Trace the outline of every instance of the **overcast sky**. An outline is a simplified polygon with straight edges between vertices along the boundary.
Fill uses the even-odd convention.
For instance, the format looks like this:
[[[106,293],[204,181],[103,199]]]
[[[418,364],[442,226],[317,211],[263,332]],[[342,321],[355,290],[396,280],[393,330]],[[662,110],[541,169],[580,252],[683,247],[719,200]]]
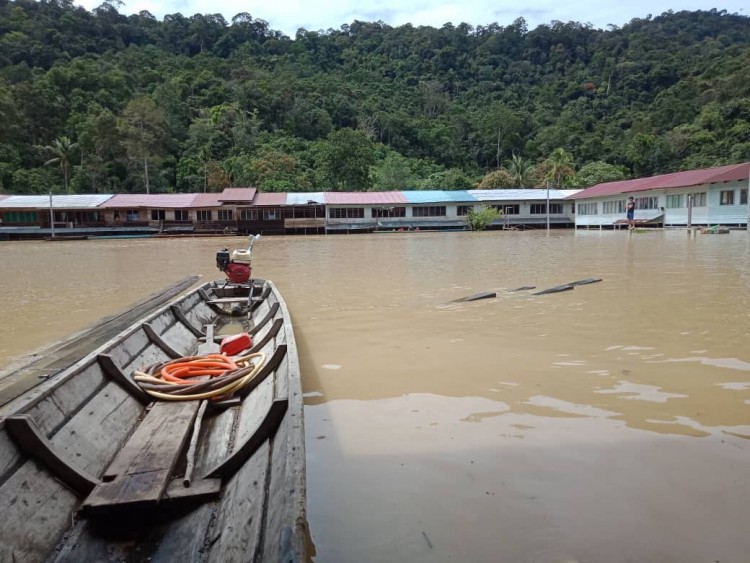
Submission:
[[[221,13],[228,22],[238,13],[247,12],[254,18],[268,21],[269,28],[293,37],[298,29],[317,30],[337,29],[356,20],[371,22],[381,20],[390,25],[397,26],[407,23],[437,27],[449,22],[455,25],[464,22],[473,26],[489,24],[495,22],[502,26],[510,24],[518,17],[525,18],[529,29],[556,20],[589,23],[598,28],[605,28],[610,24],[621,26],[636,17],[655,16],[667,11],[723,9],[730,13],[750,14],[747,0],[631,0],[627,2],[579,0],[526,0],[521,2],[504,0],[321,0],[226,0],[219,2],[208,0],[128,0],[118,10],[125,15],[147,10],[161,20],[165,14],[180,13],[188,17],[197,13],[206,14]],[[77,0],[76,3],[90,10],[102,4],[102,0]]]

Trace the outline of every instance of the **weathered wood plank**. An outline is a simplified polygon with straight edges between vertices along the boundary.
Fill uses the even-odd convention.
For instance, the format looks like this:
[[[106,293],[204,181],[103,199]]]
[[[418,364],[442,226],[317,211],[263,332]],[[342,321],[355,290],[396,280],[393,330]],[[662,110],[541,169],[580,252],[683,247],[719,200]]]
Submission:
[[[20,462],[22,458],[22,453],[15,445],[10,438],[4,428],[0,430],[0,484],[5,481],[13,470]]]
[[[202,400],[197,414],[194,423],[186,457],[186,464],[185,473],[183,479],[183,483],[185,487],[189,487],[191,484],[193,471],[195,464],[195,458],[198,441],[199,439],[202,420],[206,410],[208,402],[207,400]]]
[[[61,456],[41,432],[34,422],[30,415],[15,415],[5,419],[5,423],[7,430],[18,446],[31,457],[43,465],[54,475],[79,496],[83,497],[89,494],[100,481],[71,464],[69,460]]]
[[[174,359],[181,357],[181,353],[177,351],[163,339],[149,323],[144,323],[142,327],[149,340],[155,344],[165,352],[169,356]]]
[[[290,316],[285,303],[282,302],[282,310],[285,317],[285,329],[277,340],[277,344],[283,340],[288,346],[288,353],[286,357],[289,408],[272,441],[271,466],[271,478],[268,484],[267,512],[265,523],[263,560],[273,560],[289,562],[305,560],[307,530],[305,498],[306,494],[303,400],[298,354]],[[280,370],[276,374],[278,391],[283,387],[278,383],[284,377]]]
[[[54,560],[58,562],[105,561],[115,562],[148,560],[152,562],[194,561],[201,558],[201,553],[205,550],[211,523],[215,520],[216,502],[210,500],[184,513],[179,512],[165,523],[146,522],[114,537],[109,537],[96,530],[95,524],[86,519],[78,522]],[[231,409],[206,419],[201,429],[201,437],[196,454],[196,474],[203,474],[207,467],[215,465],[226,456],[234,422],[236,409]],[[158,545],[154,545],[153,538],[159,538]],[[166,492],[177,485],[170,484]],[[178,479],[177,484],[183,485]]]
[[[152,295],[117,314],[103,319],[97,323],[63,340],[44,347],[28,357],[29,361],[7,372],[0,373],[2,392],[5,401],[9,401],[34,387],[47,386],[47,381],[35,376],[40,375],[51,379],[80,360],[84,355],[106,344],[106,342],[128,328],[138,319],[142,318],[186,289],[197,280],[198,275],[184,279]],[[26,394],[26,401],[33,395]]]
[[[208,548],[210,530],[217,527],[211,525],[215,518],[216,504],[209,502],[198,507],[163,530],[164,534],[156,550],[151,557],[152,562],[192,561],[201,556]],[[229,409],[207,419],[202,426],[199,444],[196,454],[196,474],[200,476],[227,456],[237,409]]]
[[[253,299],[251,307],[251,311],[259,308],[260,304],[264,302],[268,298],[271,293],[272,289],[269,285],[265,284],[257,297]]]
[[[31,414],[35,422],[45,436],[50,436],[56,429],[60,427],[71,414],[95,394],[104,382],[103,377],[98,367],[90,364],[75,377],[62,386],[57,387],[46,397],[27,410],[26,414]]]
[[[50,440],[54,447],[70,459],[75,461],[77,466],[92,475],[100,475],[126,440],[137,423],[144,407],[115,383],[110,383],[105,387],[58,432]]]
[[[246,397],[250,392],[267,378],[270,374],[274,372],[285,355],[287,351],[286,344],[278,347],[270,358],[268,358],[266,362],[257,375],[244,387],[235,394],[241,397]]]
[[[233,476],[225,486],[222,500],[209,542],[210,548],[207,559],[211,563],[262,561],[259,557],[260,553],[265,495],[266,472],[268,467],[269,443],[264,441],[253,457]]]
[[[0,560],[15,563],[44,561],[50,550],[69,527],[72,513],[79,501],[76,495],[37,463],[29,460],[0,487],[0,512],[4,521],[0,529]]]
[[[104,351],[111,356],[116,364],[124,368],[133,362],[136,357],[139,357],[144,350],[153,345],[143,330],[137,330],[123,340],[113,345],[110,349]]]
[[[234,451],[226,460],[216,467],[209,471],[206,478],[219,477],[226,479],[237,471],[253,456],[260,446],[263,443],[275,433],[287,410],[288,402],[286,399],[276,399],[272,404],[266,415],[259,426],[247,440],[239,443]]]
[[[99,354],[97,358],[103,372],[123,389],[144,405],[151,403],[150,396],[144,392],[136,382],[125,374],[115,363],[111,356],[107,354]]]
[[[187,328],[192,332],[195,337],[200,337],[203,335],[201,331],[198,326],[193,324],[188,318],[185,314],[180,304],[175,304],[171,306],[172,312],[178,320],[180,322]]]
[[[283,325],[283,319],[277,318],[266,332],[256,341],[252,347],[247,353],[249,354],[254,353],[260,350],[277,335],[279,331]]]
[[[252,336],[256,334],[265,326],[267,322],[273,319],[276,315],[276,313],[279,309],[279,303],[274,303],[263,318],[258,321],[248,332]]]
[[[189,355],[189,351],[194,348],[197,339],[187,327],[181,323],[175,323],[164,332],[161,335],[162,340],[169,345],[170,348],[174,350],[182,356]]]
[[[243,303],[247,304],[250,300],[250,298],[246,296],[240,297],[232,297],[212,298],[208,303],[221,305],[226,304],[230,304]]]
[[[98,486],[84,502],[83,509],[88,513],[107,510],[113,506],[132,506],[157,502],[163,495],[179,456],[189,435],[198,407],[198,402],[155,403],[149,412],[105,473],[105,482]]]

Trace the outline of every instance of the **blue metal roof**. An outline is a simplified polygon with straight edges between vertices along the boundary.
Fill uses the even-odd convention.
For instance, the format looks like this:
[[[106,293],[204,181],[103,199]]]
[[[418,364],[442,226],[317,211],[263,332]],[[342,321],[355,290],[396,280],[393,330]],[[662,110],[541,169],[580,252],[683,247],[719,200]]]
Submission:
[[[408,203],[415,204],[449,203],[462,202],[473,203],[478,200],[470,193],[464,190],[449,191],[437,190],[420,190],[418,191],[404,191],[402,192]]]
[[[541,201],[547,198],[547,189],[529,189],[521,188],[519,189],[499,189],[477,190],[471,190],[470,193],[474,195],[477,200],[485,202],[492,201]],[[560,200],[581,190],[569,190],[549,189],[549,196],[550,200]]]

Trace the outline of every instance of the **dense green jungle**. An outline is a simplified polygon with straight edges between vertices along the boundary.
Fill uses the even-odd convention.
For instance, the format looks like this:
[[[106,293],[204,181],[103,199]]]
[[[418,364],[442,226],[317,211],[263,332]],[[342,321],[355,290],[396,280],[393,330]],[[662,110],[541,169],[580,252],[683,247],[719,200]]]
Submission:
[[[355,21],[327,31],[299,29],[293,38],[272,29],[272,24],[242,12],[228,22],[220,15],[167,15],[160,21],[148,12],[127,16],[118,12],[119,1],[111,0],[90,12],[66,0],[0,0],[0,193],[212,192],[231,186],[254,186],[266,191],[337,191],[519,187],[585,187],[604,181],[750,161],[750,18],[722,11],[674,12],[634,19],[623,26],[598,29],[584,23],[554,21],[531,30],[521,17],[508,25],[446,24],[440,28]]]

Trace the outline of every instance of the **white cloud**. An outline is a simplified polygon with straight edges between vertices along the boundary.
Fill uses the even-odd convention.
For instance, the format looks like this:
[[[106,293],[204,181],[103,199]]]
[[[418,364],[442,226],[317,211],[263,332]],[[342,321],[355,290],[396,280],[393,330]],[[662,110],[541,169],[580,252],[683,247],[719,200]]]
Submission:
[[[744,14],[745,2],[741,0],[725,0],[720,7],[712,0],[681,0],[680,5],[664,0],[633,0],[628,3],[603,2],[595,4],[588,0],[570,0],[564,3],[550,0],[528,0],[521,4],[504,0],[474,0],[452,1],[428,0],[306,0],[277,0],[273,2],[262,2],[255,0],[226,0],[220,4],[207,0],[170,0],[166,2],[157,2],[150,0],[127,1],[119,10],[124,15],[146,10],[161,20],[165,14],[181,12],[186,18],[197,13],[206,14],[221,13],[228,22],[238,13],[247,12],[254,18],[267,21],[270,29],[279,30],[293,38],[300,27],[310,30],[336,29],[355,20],[371,22],[381,20],[390,25],[396,26],[410,23],[416,26],[423,25],[439,27],[448,22],[457,25],[464,22],[474,26],[496,23],[502,26],[510,24],[518,17],[524,17],[530,29],[554,20],[590,23],[595,27],[604,28],[609,24],[622,26],[632,19],[658,15],[666,11],[723,9],[731,13]],[[78,3],[90,11],[101,4],[101,0],[83,0]]]

